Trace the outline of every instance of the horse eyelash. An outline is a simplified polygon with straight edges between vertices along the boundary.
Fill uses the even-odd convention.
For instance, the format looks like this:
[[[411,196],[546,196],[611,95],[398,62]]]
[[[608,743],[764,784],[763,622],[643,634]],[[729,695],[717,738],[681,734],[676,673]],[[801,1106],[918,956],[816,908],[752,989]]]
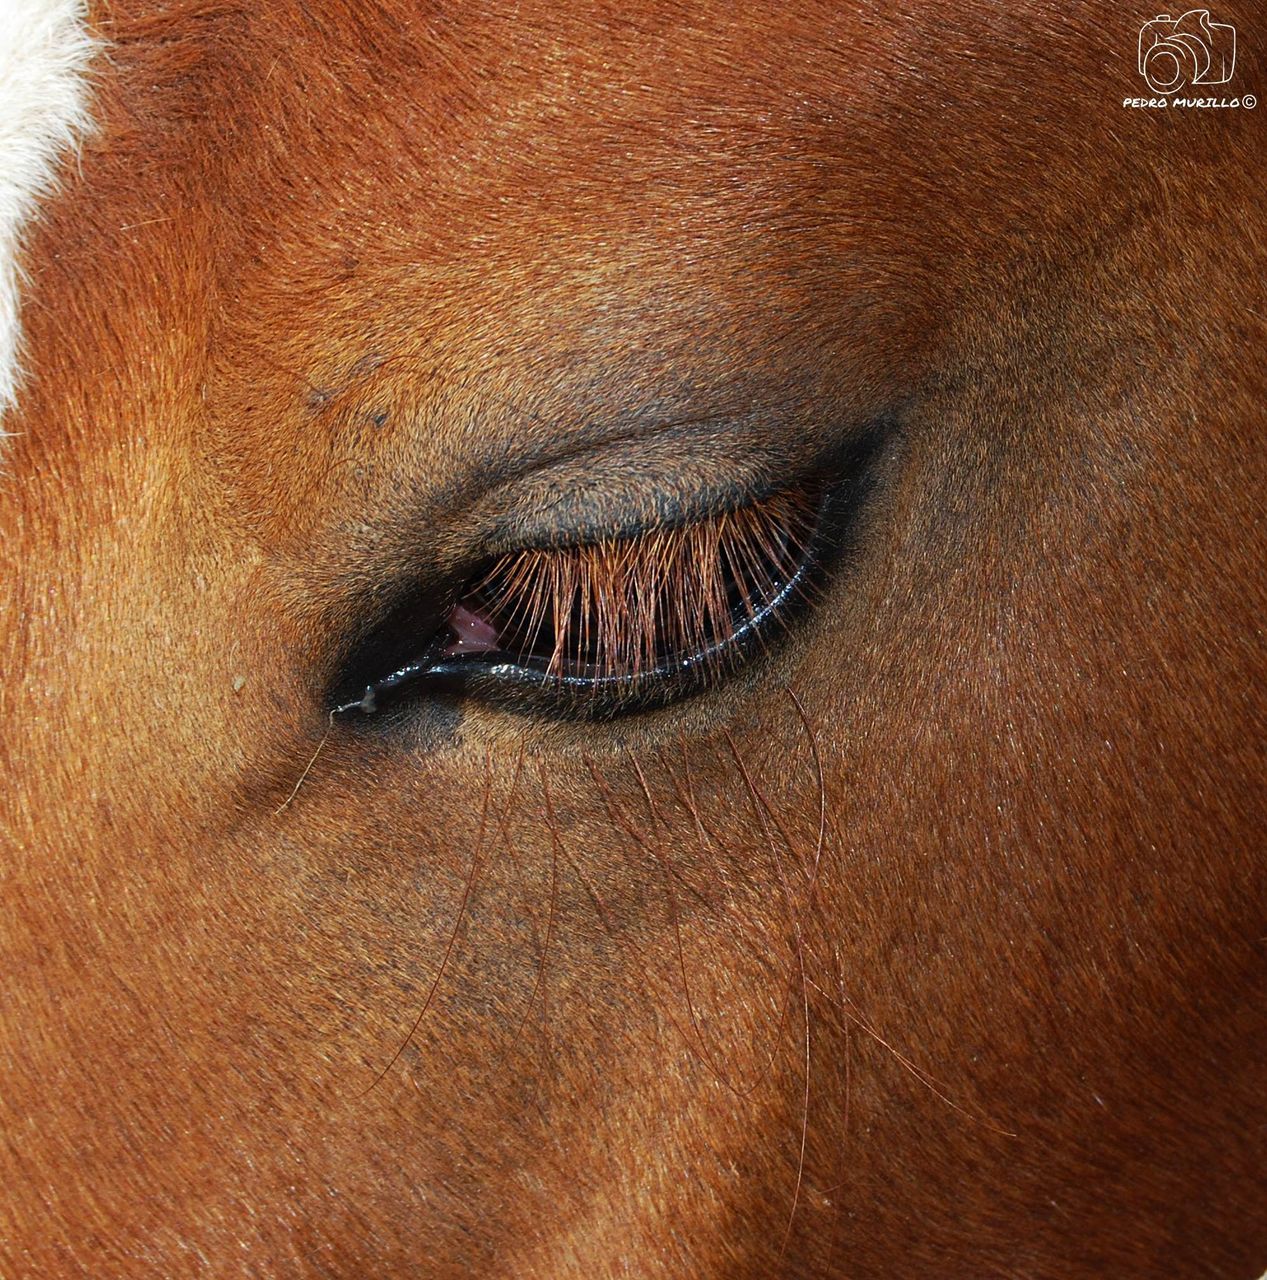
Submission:
[[[696,654],[713,677],[730,663],[735,642],[758,623],[789,585],[800,580],[812,542],[819,503],[811,492],[785,491],[688,526],[652,530],[632,538],[603,540],[579,546],[525,549],[501,556],[463,595],[448,619],[456,637],[450,653],[498,652],[520,663],[534,662],[549,678],[582,675],[597,682],[641,682],[688,656]]]

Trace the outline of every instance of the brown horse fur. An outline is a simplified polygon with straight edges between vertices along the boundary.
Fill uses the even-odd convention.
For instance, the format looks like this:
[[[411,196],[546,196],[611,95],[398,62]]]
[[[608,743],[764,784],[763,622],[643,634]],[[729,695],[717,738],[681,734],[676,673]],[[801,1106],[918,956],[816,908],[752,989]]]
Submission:
[[[0,480],[3,911],[0,1101],[0,1274],[6,1277],[1245,1277],[1267,1268],[1263,581],[1265,326],[1261,110],[1130,110],[1140,10],[1100,4],[760,3],[117,3],[94,12],[93,131],[26,249],[26,376]],[[615,720],[562,719],[476,697],[422,696],[384,719],[329,716],[333,673],[399,590],[444,582],[480,558],[515,552],[541,520],[601,534],[692,495],[790,482],[882,424],[850,549],[778,648],[703,695]],[[1261,92],[1267,11],[1238,2],[1214,15],[1241,31],[1240,85]]]

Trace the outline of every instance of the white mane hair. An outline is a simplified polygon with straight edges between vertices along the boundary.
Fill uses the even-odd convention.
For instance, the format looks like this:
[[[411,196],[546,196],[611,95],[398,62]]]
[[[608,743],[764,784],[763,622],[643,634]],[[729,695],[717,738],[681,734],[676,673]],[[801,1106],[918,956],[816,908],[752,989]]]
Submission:
[[[98,43],[86,28],[86,0],[0,0],[0,420],[15,401],[20,375],[21,341],[19,306],[24,279],[20,259],[23,238],[43,199],[51,192],[60,158],[80,140],[89,125],[86,67]]]

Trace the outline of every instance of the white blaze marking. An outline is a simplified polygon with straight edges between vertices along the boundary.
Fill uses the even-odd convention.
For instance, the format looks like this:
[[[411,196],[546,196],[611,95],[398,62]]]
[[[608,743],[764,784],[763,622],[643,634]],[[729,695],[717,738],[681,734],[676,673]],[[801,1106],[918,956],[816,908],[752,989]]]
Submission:
[[[40,200],[50,193],[60,157],[75,144],[88,126],[86,66],[96,46],[85,27],[86,0],[0,0],[0,419],[14,403],[18,386],[21,349],[19,306],[23,277],[18,261],[23,236],[36,213]]]

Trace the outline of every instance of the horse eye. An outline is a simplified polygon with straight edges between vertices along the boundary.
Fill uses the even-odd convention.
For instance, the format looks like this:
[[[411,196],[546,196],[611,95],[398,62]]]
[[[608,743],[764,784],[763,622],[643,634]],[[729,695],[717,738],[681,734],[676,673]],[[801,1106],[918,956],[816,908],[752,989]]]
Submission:
[[[682,527],[655,528],[631,537],[510,552],[485,565],[454,595],[441,626],[412,659],[365,684],[362,696],[341,701],[334,711],[374,713],[404,690],[446,682],[469,694],[525,709],[598,719],[670,701],[711,688],[770,645],[806,600],[824,553],[825,503],[821,488],[784,491]]]

